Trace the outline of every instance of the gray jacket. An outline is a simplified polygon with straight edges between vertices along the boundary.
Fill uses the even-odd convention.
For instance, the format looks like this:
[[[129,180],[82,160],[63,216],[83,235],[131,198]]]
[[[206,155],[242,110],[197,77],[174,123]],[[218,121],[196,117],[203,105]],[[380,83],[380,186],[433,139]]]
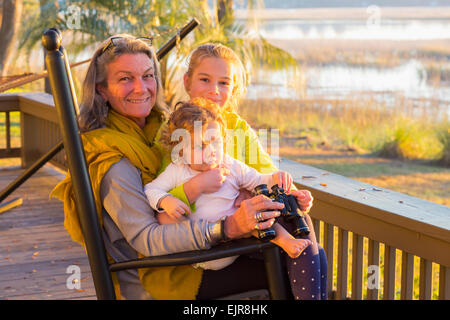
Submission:
[[[204,220],[195,221],[187,220],[177,224],[161,225],[157,221],[153,210],[150,206],[143,190],[140,170],[133,166],[128,159],[124,158],[111,167],[102,180],[100,193],[103,205],[103,237],[107,251],[115,261],[122,261],[137,258],[137,251],[146,256],[155,256],[191,250],[209,249],[214,241],[208,237],[208,222]],[[149,299],[153,298],[142,288],[136,269],[117,272],[121,290],[122,299]]]

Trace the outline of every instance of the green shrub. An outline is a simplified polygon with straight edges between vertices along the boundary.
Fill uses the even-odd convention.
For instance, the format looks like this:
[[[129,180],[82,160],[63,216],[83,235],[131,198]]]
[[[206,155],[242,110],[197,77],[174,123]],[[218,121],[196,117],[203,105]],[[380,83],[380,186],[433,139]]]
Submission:
[[[436,129],[436,134],[437,138],[442,145],[442,148],[438,159],[438,163],[447,167],[450,167],[450,123],[446,120],[443,124]]]
[[[382,146],[378,152],[378,156],[411,160],[431,160],[436,159],[441,149],[441,144],[436,137],[434,125],[422,120],[399,117],[392,128],[390,133]]]

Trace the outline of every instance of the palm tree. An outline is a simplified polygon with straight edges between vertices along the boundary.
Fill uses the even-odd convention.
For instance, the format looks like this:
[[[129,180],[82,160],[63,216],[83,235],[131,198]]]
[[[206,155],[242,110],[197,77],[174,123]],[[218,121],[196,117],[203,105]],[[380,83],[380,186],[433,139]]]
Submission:
[[[2,4],[2,10],[0,32],[0,43],[2,44],[0,48],[0,76],[7,76],[8,70],[15,47],[15,43],[17,36],[18,27],[20,23],[20,18],[22,10],[22,0],[4,0]]]
[[[155,47],[159,47],[175,34],[178,29],[194,17],[200,21],[200,25],[191,36],[184,40],[182,44],[161,62],[167,99],[169,104],[180,95],[182,83],[179,79],[185,59],[191,50],[198,45],[208,42],[217,42],[222,43],[234,49],[242,59],[249,72],[263,68],[296,70],[297,62],[290,54],[272,45],[259,35],[251,31],[243,24],[238,24],[233,17],[232,0],[218,0],[211,6],[207,0],[186,0],[182,1],[164,0],[133,0],[117,1],[97,0],[77,1],[73,0],[64,2],[53,0],[40,0],[40,11],[36,12],[25,20],[20,33],[28,35],[22,39],[18,47],[25,51],[29,52],[39,44],[43,31],[50,27],[56,27],[62,31],[65,39],[64,44],[70,55],[76,55],[84,51],[113,34],[120,33],[127,33],[139,36],[154,36]],[[249,1],[249,7],[261,6],[259,1]]]

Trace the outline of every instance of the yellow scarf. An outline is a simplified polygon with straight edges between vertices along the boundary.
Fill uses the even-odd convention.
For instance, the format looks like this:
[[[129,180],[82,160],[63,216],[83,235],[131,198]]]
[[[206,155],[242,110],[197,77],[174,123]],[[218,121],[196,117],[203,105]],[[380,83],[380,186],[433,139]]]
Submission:
[[[105,128],[96,129],[83,134],[82,139],[90,176],[100,224],[102,227],[102,205],[100,195],[100,187],[103,177],[112,165],[125,157],[137,168],[141,171],[143,184],[150,182],[155,178],[161,165],[162,154],[159,148],[153,144],[162,122],[162,115],[154,109],[147,118],[144,129],[140,128],[135,122],[110,109]],[[139,276],[144,287],[155,299],[195,299],[202,278],[202,270],[188,266],[178,266],[138,269]],[[76,210],[76,206],[70,172],[55,188],[50,195],[56,197],[64,202],[64,212],[65,216],[64,225],[73,240],[84,246],[85,245],[78,215]]]

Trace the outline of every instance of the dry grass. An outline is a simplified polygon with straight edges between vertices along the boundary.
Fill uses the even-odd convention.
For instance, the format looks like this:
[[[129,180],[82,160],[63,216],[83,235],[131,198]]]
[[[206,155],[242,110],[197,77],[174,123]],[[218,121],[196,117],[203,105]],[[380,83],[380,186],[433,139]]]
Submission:
[[[449,143],[448,130],[450,126],[446,120],[439,125],[425,117],[412,118],[410,107],[387,108],[382,105],[365,101],[311,100],[294,101],[294,100],[273,99],[269,100],[245,101],[238,112],[256,128],[275,128],[281,131],[279,156],[288,158],[371,184],[390,189],[444,205],[450,205],[450,169],[436,164],[443,154],[448,154]],[[391,154],[391,158],[384,158],[377,155],[387,151],[388,147],[395,145],[396,152]]]
[[[424,107],[424,115],[420,117],[412,116],[418,110],[413,105],[401,100],[395,108],[386,106],[373,100],[305,100],[269,99],[255,101],[249,100],[244,102],[238,112],[256,128],[278,128],[284,140],[288,140],[296,147],[313,149],[318,147],[339,150],[352,150],[364,153],[371,153],[375,154],[381,152],[385,154],[406,159],[437,160],[447,146],[437,137],[442,127],[449,127],[448,121],[444,120],[438,123],[428,119],[425,113],[431,110]]]
[[[376,157],[369,155],[346,151],[328,150],[317,148],[313,150],[289,146],[281,143],[280,156],[284,157],[358,180],[366,183],[400,192],[426,200],[444,205],[450,206],[450,169],[428,164],[421,162],[401,161],[397,159],[389,159]]]
[[[403,41],[385,40],[381,42],[377,40],[357,40],[335,39],[303,39],[289,40],[271,39],[270,42],[279,47],[289,52],[303,66],[312,65],[343,64],[353,66],[387,68],[399,66],[401,64],[410,59],[419,59],[426,69],[429,77],[430,82],[437,84],[440,81],[448,81],[449,77],[448,58],[450,54],[450,47],[448,41],[442,40]]]

